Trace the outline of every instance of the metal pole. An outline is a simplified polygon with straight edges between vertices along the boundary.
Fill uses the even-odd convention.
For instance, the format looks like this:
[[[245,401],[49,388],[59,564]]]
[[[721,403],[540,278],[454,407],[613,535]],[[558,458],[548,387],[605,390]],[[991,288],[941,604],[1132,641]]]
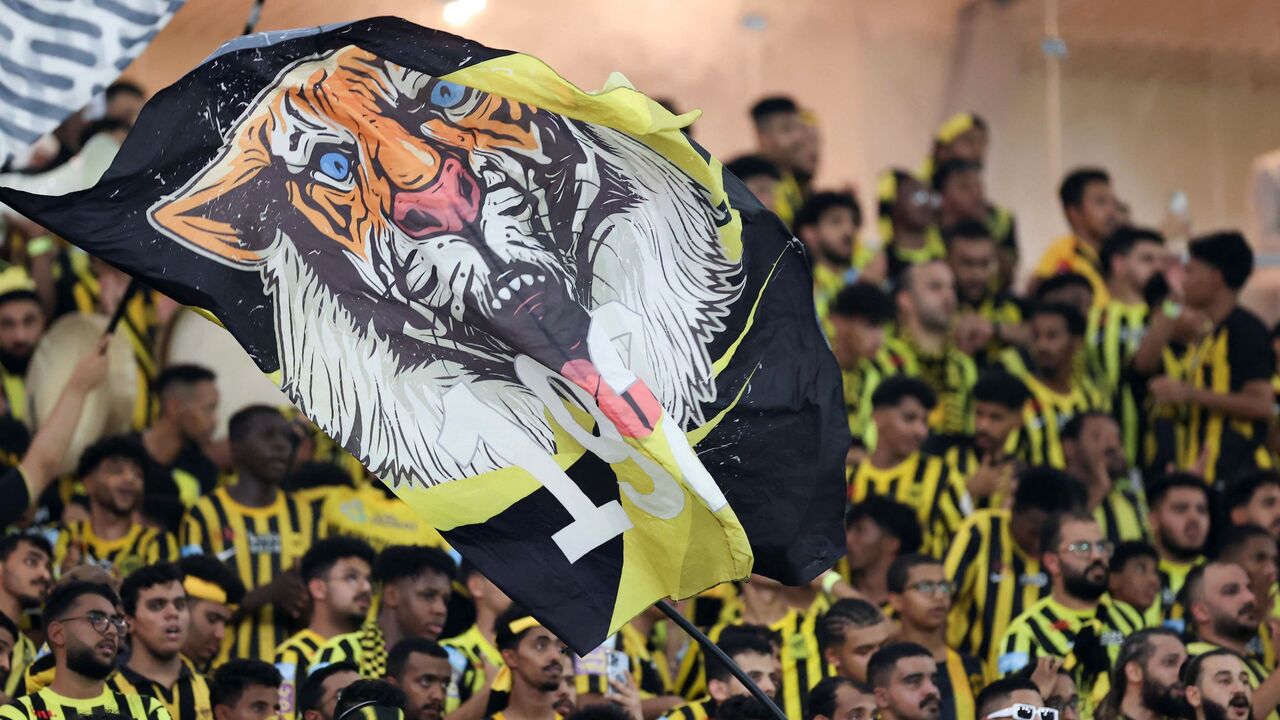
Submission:
[[[766,705],[778,720],[788,720],[783,712],[746,674],[743,670],[702,632],[670,604],[663,600],[659,600],[656,605],[659,609],[697,642],[701,645],[705,653],[710,653],[727,666],[732,674],[742,683],[755,698]]]

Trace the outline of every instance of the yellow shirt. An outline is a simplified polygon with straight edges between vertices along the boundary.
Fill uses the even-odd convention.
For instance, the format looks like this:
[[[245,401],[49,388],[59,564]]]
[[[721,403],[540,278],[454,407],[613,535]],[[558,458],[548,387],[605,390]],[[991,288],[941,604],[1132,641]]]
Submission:
[[[1110,301],[1109,291],[1104,280],[1099,256],[1092,246],[1080,241],[1073,235],[1067,235],[1053,242],[1041,257],[1034,271],[1034,276],[1040,278],[1071,272],[1084,276],[1093,288],[1093,308],[1100,309]]]
[[[424,545],[446,549],[448,545],[440,534],[415,511],[398,497],[389,497],[378,487],[363,485],[355,488],[336,488],[324,502],[320,509],[319,536],[324,537],[338,534],[352,536],[363,540],[379,551],[393,544]]]

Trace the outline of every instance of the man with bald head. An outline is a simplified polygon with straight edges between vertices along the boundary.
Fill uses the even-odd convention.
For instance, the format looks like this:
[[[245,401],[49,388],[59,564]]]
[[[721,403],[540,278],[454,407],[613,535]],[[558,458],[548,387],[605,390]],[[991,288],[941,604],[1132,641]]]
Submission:
[[[908,266],[899,274],[895,299],[897,316],[894,334],[886,340],[878,361],[885,371],[921,377],[941,399],[938,408],[930,417],[930,427],[936,432],[947,434],[966,434],[972,431],[971,391],[976,381],[976,369],[973,359],[958,348],[951,334],[958,306],[953,271],[943,259],[936,259]]]

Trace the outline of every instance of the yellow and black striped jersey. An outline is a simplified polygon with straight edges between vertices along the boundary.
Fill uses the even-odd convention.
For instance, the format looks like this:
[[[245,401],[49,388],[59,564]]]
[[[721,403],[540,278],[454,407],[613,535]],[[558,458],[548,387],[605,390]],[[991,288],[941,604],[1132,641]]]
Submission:
[[[1002,471],[1008,474],[1009,484],[985,497],[976,497],[970,494],[970,499],[974,509],[998,509],[1004,507],[1011,498],[1012,481],[1016,476],[1021,464],[1015,459],[1020,456],[1019,444],[1024,437],[1015,430],[1007,439],[999,466]],[[962,484],[968,487],[968,482],[972,475],[981,465],[982,459],[971,437],[952,438],[941,454],[949,472]]]
[[[117,692],[105,687],[97,697],[82,699],[69,698],[56,693],[47,687],[34,693],[13,699],[10,703],[0,707],[0,720],[77,720],[102,712],[114,713],[130,720],[170,720],[170,715],[163,705],[155,698]]]
[[[1187,576],[1193,568],[1206,562],[1204,557],[1200,557],[1189,563],[1181,563],[1161,557],[1157,564],[1157,571],[1160,581],[1160,590],[1153,604],[1144,613],[1145,623],[1151,627],[1163,625],[1181,633],[1186,633],[1185,609],[1182,602],[1181,592]]]
[[[918,248],[909,248],[894,239],[891,229],[882,239],[886,262],[887,276],[891,279],[899,278],[906,267],[946,258],[946,247],[940,231],[936,226],[931,226],[924,232],[924,245]],[[882,232],[885,227],[891,228],[891,224],[882,224]]]
[[[1061,469],[1066,465],[1061,439],[1062,428],[1076,415],[1089,410],[1106,411],[1110,408],[1105,396],[1091,381],[1078,375],[1073,378],[1071,389],[1066,393],[1057,392],[1040,381],[1032,372],[1016,373],[1025,384],[1031,395],[1024,409],[1021,445],[1025,453],[1024,459],[1028,465],[1047,465]]]
[[[108,688],[117,692],[145,696],[159,701],[173,720],[213,720],[213,713],[208,683],[184,657],[179,677],[173,687],[167,687],[134,671],[126,665],[113,674],[107,681]]]
[[[34,661],[38,652],[34,643],[25,632],[20,632],[11,651],[10,662],[10,670],[3,687],[6,696],[13,698],[28,693],[25,681],[26,672]]]
[[[854,370],[842,372],[843,393],[850,430],[854,444],[870,449],[875,445],[876,430],[871,418],[872,412],[871,397],[883,377],[875,363],[869,360],[862,360]]]
[[[1247,310],[1237,307],[1201,342],[1187,349],[1183,364],[1187,380],[1193,388],[1223,394],[1240,391],[1246,383],[1262,380],[1268,382],[1275,371],[1275,357],[1269,341],[1268,331],[1259,319]],[[1197,466],[1202,450],[1207,454],[1204,475],[1207,482],[1225,481],[1240,472],[1255,468],[1269,468],[1274,464],[1265,444],[1267,423],[1237,418],[1189,402],[1183,417],[1178,463],[1181,468],[1188,469]]]
[[[849,481],[848,495],[850,502],[857,503],[871,495],[879,495],[896,501],[915,509],[925,536],[921,551],[940,558],[964,518],[972,513],[972,504],[962,479],[950,473],[942,457],[917,452],[898,465],[885,469],[875,468],[869,458],[858,465]]]
[[[1035,277],[1044,278],[1059,274],[1074,273],[1084,276],[1093,288],[1093,308],[1104,307],[1110,300],[1109,289],[1103,277],[1103,271],[1098,253],[1088,242],[1081,241],[1073,235],[1067,235],[1052,242],[1042,255],[1033,272]]]
[[[945,661],[938,663],[937,683],[941,705],[939,720],[965,720],[975,717],[977,695],[987,683],[986,673],[981,662],[973,656],[959,653],[948,647]]]
[[[947,575],[957,586],[947,625],[948,645],[985,662],[988,668],[994,667],[1000,651],[998,642],[1013,619],[1050,592],[1049,579],[1041,569],[1038,560],[1026,554],[1015,542],[1009,529],[1010,513],[1007,509],[978,511],[961,525],[946,555],[945,566]]]
[[[505,713],[504,711],[498,711],[498,712],[485,716],[485,720],[506,720]],[[553,713],[553,717],[552,720],[563,720],[563,717],[557,713]]]
[[[1002,292],[1000,293],[990,293],[979,302],[971,303],[961,301],[959,306],[961,314],[975,314],[994,324],[1012,326],[1022,323],[1024,314],[1023,308],[1019,301],[1010,294]],[[985,367],[998,361],[999,355],[1009,346],[994,335],[984,347],[976,351],[973,356],[976,364],[980,367]]]
[[[1142,617],[1130,606],[1112,603],[1105,595],[1093,609],[1075,609],[1065,606],[1051,596],[1042,599],[1029,608],[1009,625],[1001,641],[1002,651],[997,663],[998,674],[1005,675],[1018,671],[1042,656],[1053,656],[1065,659],[1064,667],[1074,674],[1084,708],[1081,716],[1092,717],[1090,709],[1100,702],[1108,687],[1108,671],[1118,654],[1125,637],[1145,627]],[[1080,636],[1088,628],[1096,641],[1095,651],[1106,652],[1106,658],[1091,660],[1086,657],[1087,649],[1081,645]]]
[[[139,568],[159,562],[172,562],[179,558],[178,542],[172,533],[135,523],[124,536],[113,540],[101,539],[94,531],[89,521],[75,521],[64,526],[58,537],[54,550],[54,567],[62,567],[69,555],[78,556],[81,564],[91,564],[108,570],[118,578],[123,578]]]
[[[280,709],[279,716],[281,720],[293,720],[297,712],[298,693],[306,679],[308,670],[319,649],[327,639],[307,627],[287,639],[275,649],[273,663],[282,676],[282,683],[280,687]]]
[[[1134,540],[1141,541],[1148,541],[1147,514],[1145,505],[1140,497],[1129,488],[1116,485],[1093,512],[1093,516],[1103,530],[1106,537],[1114,543]]]
[[[1269,624],[1264,621],[1259,624],[1258,632],[1248,643],[1249,656],[1258,662],[1269,672],[1273,671],[1277,665],[1277,658],[1275,641]]]
[[[811,265],[814,281],[814,302],[817,316],[829,342],[834,342],[835,335],[834,328],[829,318],[829,309],[837,294],[847,285],[855,281],[857,277],[857,271],[850,267],[838,270],[816,262]]]
[[[659,720],[715,720],[715,700],[707,696],[698,700],[686,703],[675,707]]]
[[[938,404],[929,417],[929,425],[936,432],[944,434],[970,434],[973,428],[972,388],[976,382],[977,372],[973,358],[963,353],[950,340],[940,354],[931,354],[921,349],[909,332],[899,326],[891,337],[887,337],[875,361],[883,376],[900,374],[918,377],[929,385],[938,396]]]
[[[782,680],[778,700],[779,705],[787,717],[804,717],[807,709],[809,692],[829,671],[818,649],[815,627],[817,613],[791,609],[783,618],[769,626],[779,637]],[[704,658],[698,646],[691,646],[682,660],[675,683],[677,694],[688,699],[703,698],[707,693]],[[717,625],[706,634],[715,643],[726,627],[743,623],[739,622]]]
[[[1091,375],[1103,391],[1109,394],[1112,413],[1120,425],[1123,448],[1130,465],[1136,467],[1142,461],[1141,450],[1144,429],[1138,399],[1141,395],[1133,392],[1134,375],[1128,369],[1146,332],[1149,309],[1145,303],[1128,304],[1113,300],[1104,306],[1092,310],[1088,319],[1086,354]]]
[[[182,523],[180,537],[184,554],[201,553],[215,556],[234,569],[248,591],[267,585],[298,562],[313,542],[315,524],[310,506],[298,502],[288,493],[279,490],[272,504],[262,507],[250,507],[235,501],[223,486],[202,498],[189,510]],[[278,644],[292,632],[289,620],[278,616],[274,607],[269,604],[228,630],[220,658],[249,658],[270,662]]]
[[[442,646],[455,648],[463,653],[471,665],[476,668],[481,668],[485,665],[495,668],[506,667],[500,652],[481,632],[478,626],[474,625],[465,632],[441,642]],[[472,695],[482,690],[486,678],[484,672],[475,672],[469,679],[470,686],[468,692]]]

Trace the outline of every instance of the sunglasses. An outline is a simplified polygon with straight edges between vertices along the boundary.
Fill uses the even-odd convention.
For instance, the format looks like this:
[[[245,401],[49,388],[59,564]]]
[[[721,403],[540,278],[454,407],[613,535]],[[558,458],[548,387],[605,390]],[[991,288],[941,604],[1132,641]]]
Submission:
[[[1017,703],[1008,708],[987,715],[988,720],[995,720],[1005,718],[1011,718],[1015,720],[1059,720],[1060,715],[1058,710],[1046,707],[1039,707],[1027,704]]]

